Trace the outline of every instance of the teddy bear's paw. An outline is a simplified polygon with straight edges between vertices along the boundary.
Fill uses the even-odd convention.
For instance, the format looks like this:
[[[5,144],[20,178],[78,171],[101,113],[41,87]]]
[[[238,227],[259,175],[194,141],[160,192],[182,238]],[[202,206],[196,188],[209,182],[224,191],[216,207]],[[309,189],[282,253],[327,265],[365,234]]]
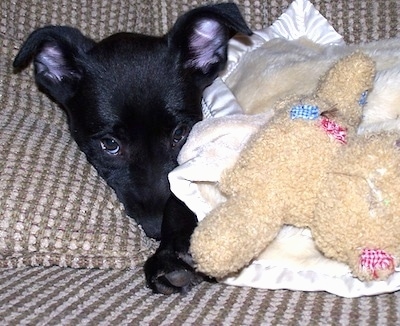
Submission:
[[[394,257],[383,250],[377,249],[368,249],[363,249],[359,259],[360,266],[359,267],[363,279],[370,280],[384,280],[392,274],[395,270],[395,266],[396,266]]]

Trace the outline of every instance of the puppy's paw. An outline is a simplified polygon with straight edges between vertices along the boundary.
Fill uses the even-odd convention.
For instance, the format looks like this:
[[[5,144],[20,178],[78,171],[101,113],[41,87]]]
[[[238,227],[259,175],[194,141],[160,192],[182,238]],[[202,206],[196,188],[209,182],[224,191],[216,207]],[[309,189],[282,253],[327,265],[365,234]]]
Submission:
[[[154,293],[170,294],[175,293],[187,294],[192,287],[207,279],[204,275],[198,273],[194,270],[192,260],[190,255],[177,253],[166,250],[161,250],[156,252],[153,256],[148,259],[144,267],[146,276],[147,286],[152,289]]]

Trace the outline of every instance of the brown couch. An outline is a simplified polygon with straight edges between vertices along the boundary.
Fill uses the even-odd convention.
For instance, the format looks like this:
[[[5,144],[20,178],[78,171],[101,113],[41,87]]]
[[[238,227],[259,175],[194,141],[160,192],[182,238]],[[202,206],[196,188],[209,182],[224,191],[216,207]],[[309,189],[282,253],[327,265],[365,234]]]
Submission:
[[[31,68],[19,74],[13,74],[12,61],[25,37],[36,28],[48,24],[63,24],[76,26],[95,39],[99,39],[114,32],[125,30],[156,34],[165,33],[179,14],[201,3],[187,0],[144,1],[124,0],[54,0],[44,1],[22,0],[2,0],[0,4],[0,197],[0,324],[5,325],[157,325],[161,324],[188,325],[291,325],[344,324],[349,325],[380,324],[395,325],[400,323],[400,292],[353,299],[346,299],[322,292],[300,292],[284,290],[263,290],[235,287],[219,284],[203,283],[186,295],[154,295],[146,288],[142,268],[144,262],[158,244],[146,238],[141,230],[132,220],[127,218],[122,207],[113,193],[97,175],[70,138],[64,113],[35,88]],[[349,44],[400,36],[400,2],[396,0],[311,0],[314,4]],[[239,4],[246,20],[253,29],[265,28],[280,15],[291,1],[287,0],[253,1],[238,0]]]

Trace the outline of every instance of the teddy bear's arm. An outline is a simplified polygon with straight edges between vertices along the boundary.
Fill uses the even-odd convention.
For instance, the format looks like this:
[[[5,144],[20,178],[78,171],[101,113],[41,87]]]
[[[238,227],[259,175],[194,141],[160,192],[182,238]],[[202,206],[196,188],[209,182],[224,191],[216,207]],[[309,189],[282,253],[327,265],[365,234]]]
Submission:
[[[254,222],[256,217],[250,198],[243,197],[230,200],[222,204],[218,207],[196,228],[191,241],[191,249],[194,260],[196,261],[198,270],[216,278],[224,277],[233,272],[237,271],[247,265],[275,238],[281,227],[281,222],[279,218],[269,220],[259,217],[259,223]],[[266,212],[259,212],[256,214],[269,214]]]

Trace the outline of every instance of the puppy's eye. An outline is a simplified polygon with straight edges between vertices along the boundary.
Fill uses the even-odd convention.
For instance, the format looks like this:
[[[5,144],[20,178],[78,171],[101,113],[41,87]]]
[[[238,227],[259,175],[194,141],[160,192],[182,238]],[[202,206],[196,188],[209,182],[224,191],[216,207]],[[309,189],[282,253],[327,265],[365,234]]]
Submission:
[[[172,147],[174,147],[176,146],[185,140],[189,132],[189,127],[185,125],[178,125],[175,129],[172,134]]]
[[[112,155],[116,155],[120,154],[121,147],[120,146],[116,139],[109,137],[111,138],[106,137],[108,138],[103,138],[100,140],[101,148],[109,154]]]

